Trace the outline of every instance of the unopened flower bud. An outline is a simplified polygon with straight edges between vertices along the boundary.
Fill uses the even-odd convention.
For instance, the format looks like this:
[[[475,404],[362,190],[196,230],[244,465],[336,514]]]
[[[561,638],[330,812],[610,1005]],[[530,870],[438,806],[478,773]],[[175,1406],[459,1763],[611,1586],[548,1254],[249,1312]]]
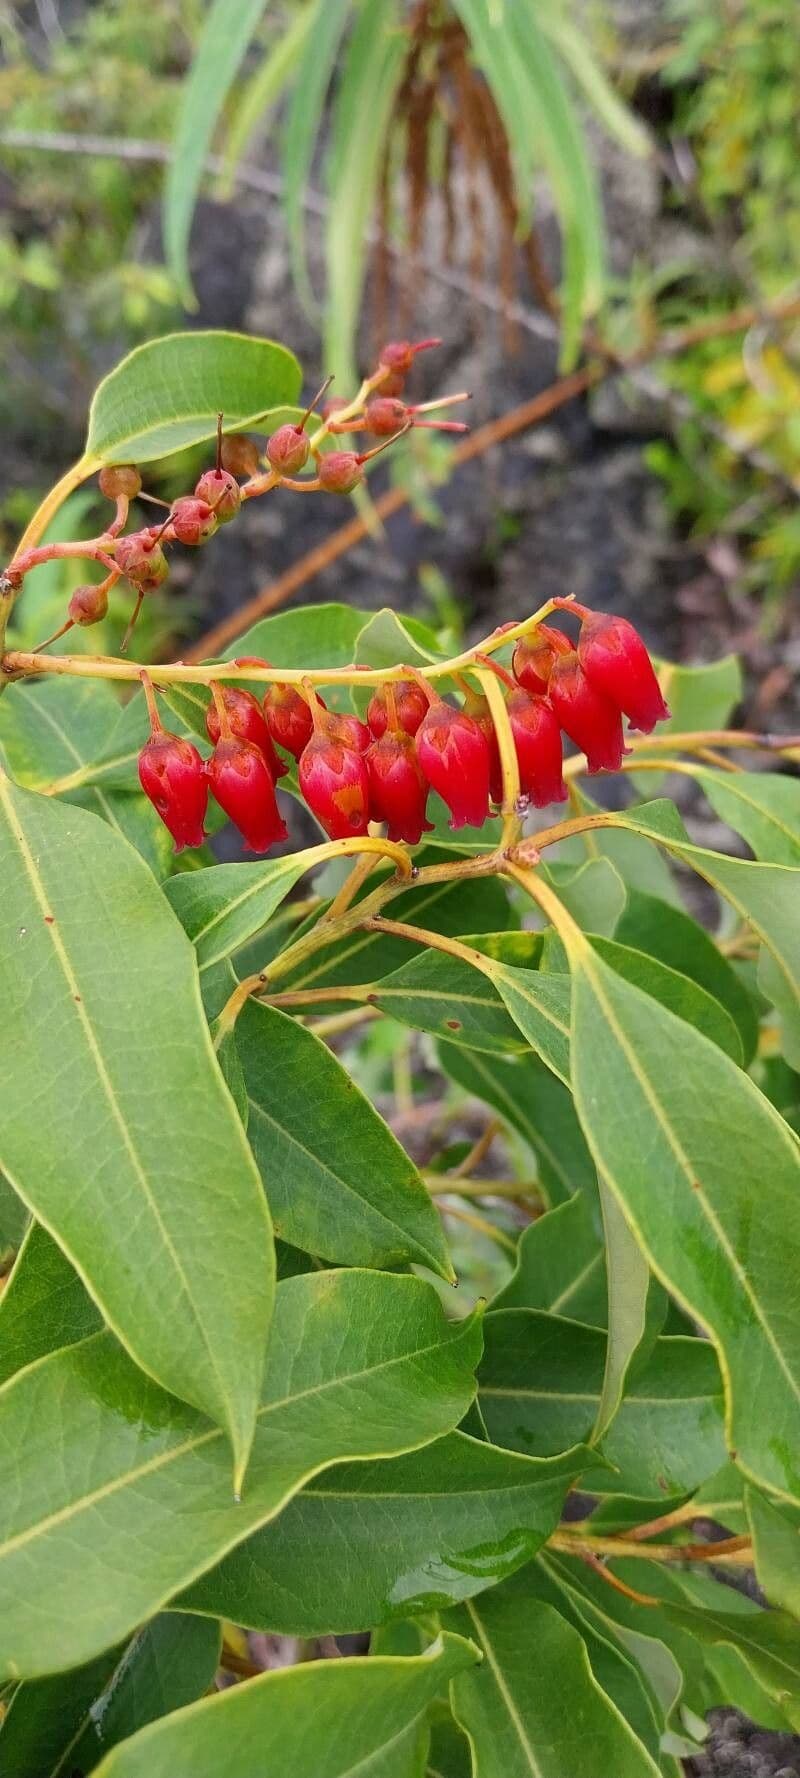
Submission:
[[[221,442],[221,467],[235,477],[250,478],[258,473],[260,466],[259,452],[255,441],[245,434],[235,433],[224,435]]]
[[[390,436],[402,429],[413,416],[413,411],[400,399],[393,396],[379,395],[369,400],[365,408],[364,421],[364,429],[372,435],[381,437]]]
[[[208,787],[204,761],[192,743],[165,730],[158,730],[151,736],[140,753],[138,767],[141,786],[174,839],[176,853],[185,847],[200,846],[206,838],[203,825],[208,801]]]
[[[447,805],[451,813],[450,827],[454,830],[466,825],[481,827],[489,815],[490,754],[486,739],[479,726],[472,717],[437,698],[431,705],[417,733],[415,742],[418,760],[425,776]]]
[[[220,691],[234,738],[245,741],[257,747],[262,754],[274,781],[286,774],[288,768],[275,752],[271,735],[261,706],[257,698],[245,689],[235,686],[220,686]],[[221,734],[220,717],[215,703],[212,699],[206,710],[206,728],[209,738],[215,745],[219,742]]]
[[[267,441],[266,452],[267,460],[277,475],[296,476],[303,469],[308,460],[310,449],[310,441],[302,428],[290,423],[279,428]]]
[[[233,474],[223,468],[217,469],[206,470],[200,478],[195,489],[195,498],[209,506],[219,524],[226,524],[238,515],[241,504],[241,490]]]
[[[624,618],[594,611],[583,620],[578,643],[578,654],[584,673],[592,686],[620,708],[629,719],[632,727],[648,735],[658,722],[669,716],[669,711],[660,689],[653,665],[645,645],[634,626]]]
[[[562,776],[563,754],[559,722],[549,700],[520,688],[508,697],[507,709],[518,761],[521,790],[537,808],[566,800],[568,793]]]
[[[73,624],[84,626],[90,626],[104,619],[108,610],[108,600],[106,588],[100,584],[87,584],[77,586],[69,599],[68,614]]]
[[[420,841],[423,832],[432,831],[432,824],[425,819],[428,787],[417,758],[413,737],[401,729],[394,729],[372,742],[365,756],[369,779],[370,807],[374,818],[388,823],[388,839],[414,845]]]
[[[133,466],[108,466],[99,473],[99,484],[101,492],[109,499],[125,498],[132,499],[140,492],[142,484],[138,469]]]
[[[369,778],[363,754],[330,736],[320,727],[312,736],[300,759],[299,766],[299,782],[301,794],[331,840],[368,834],[369,812]]]
[[[553,663],[558,654],[569,650],[569,642],[562,632],[542,624],[520,639],[515,647],[512,663],[512,671],[517,680],[528,692],[541,694],[545,693]]]
[[[161,546],[148,531],[140,531],[121,536],[115,542],[114,559],[121,572],[143,593],[149,593],[157,589],[168,576],[168,564]]]
[[[560,726],[586,755],[589,773],[605,770],[619,770],[625,751],[620,708],[588,681],[574,649],[555,660],[548,682],[548,695]]]
[[[294,686],[279,683],[270,687],[263,700],[264,716],[272,739],[298,760],[309,742],[313,729],[313,719],[308,702]],[[318,702],[325,708],[323,700],[318,697]]]
[[[399,725],[408,735],[415,735],[428,709],[428,700],[423,690],[412,680],[401,680],[393,683],[394,698]],[[385,733],[388,726],[387,702],[385,692],[379,688],[371,700],[367,710],[367,721],[374,737],[379,738]]]
[[[398,396],[402,393],[406,378],[413,364],[415,356],[420,352],[442,344],[439,338],[431,338],[415,343],[404,341],[390,341],[382,348],[379,358],[378,369],[385,373],[382,377],[380,387],[382,395]]]
[[[360,456],[352,452],[332,452],[320,455],[317,472],[321,487],[326,491],[342,494],[348,494],[363,480],[363,473]]]
[[[215,799],[241,833],[249,850],[258,853],[266,852],[274,843],[289,837],[278,808],[272,774],[261,750],[250,742],[233,737],[219,739],[207,768],[209,783]]]
[[[218,520],[210,505],[201,498],[185,497],[176,501],[171,510],[171,522],[175,537],[181,543],[192,546],[200,546],[209,540],[215,533],[218,527]]]

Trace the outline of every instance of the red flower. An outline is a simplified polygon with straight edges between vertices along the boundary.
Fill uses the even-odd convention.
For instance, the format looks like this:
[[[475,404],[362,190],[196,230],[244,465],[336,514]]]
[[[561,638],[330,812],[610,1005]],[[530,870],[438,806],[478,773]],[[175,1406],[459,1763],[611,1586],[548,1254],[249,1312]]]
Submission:
[[[208,789],[204,761],[192,743],[165,730],[159,729],[148,739],[139,756],[138,769],[141,786],[174,839],[176,852],[180,852],[185,846],[200,846],[206,838],[203,825],[207,807]]]
[[[266,852],[272,844],[289,836],[277,806],[274,782],[269,766],[260,748],[248,741],[236,737],[228,739],[223,737],[218,742],[207,768],[208,777],[214,797],[245,839],[248,849],[258,853]]]
[[[274,781],[286,774],[288,768],[276,753],[262,708],[255,696],[242,688],[233,686],[221,686],[220,690],[225,706],[233,737],[248,742],[258,748],[262,754]],[[215,745],[220,741],[221,728],[219,715],[213,700],[206,710],[206,728],[210,739]]]
[[[521,790],[536,807],[544,807],[551,803],[567,800],[567,789],[562,776],[563,758],[559,721],[549,701],[522,688],[510,694],[507,706],[508,714],[518,760]]]
[[[307,804],[331,839],[345,838],[368,833],[369,813],[369,782],[367,768],[362,753],[327,733],[320,726],[312,736],[300,758],[299,767],[299,786]]]
[[[412,680],[401,680],[393,683],[393,688],[398,719],[401,728],[410,736],[415,735],[428,709],[428,700],[423,689]],[[371,699],[367,712],[367,721],[374,737],[379,738],[387,731],[388,718],[386,694],[379,688]]]
[[[519,683],[530,693],[545,694],[553,664],[558,655],[569,650],[569,642],[562,632],[542,624],[520,639],[515,648],[512,663],[512,670]]]
[[[313,719],[308,702],[294,686],[286,684],[276,684],[270,687],[263,700],[264,716],[272,739],[298,759],[309,742],[313,729]],[[324,706],[323,699],[318,700]]]
[[[578,655],[586,678],[595,689],[618,706],[628,717],[633,728],[649,734],[657,723],[670,715],[662,695],[648,651],[634,626],[623,618],[603,613],[591,613],[582,624],[578,644]]]
[[[415,743],[419,762],[425,777],[446,803],[451,813],[450,827],[455,830],[466,825],[481,827],[489,815],[490,752],[484,733],[472,717],[436,697],[417,732]]]
[[[594,773],[603,769],[618,770],[625,751],[620,710],[589,681],[582,668],[577,653],[571,650],[559,656],[554,664],[549,679],[549,698],[561,727],[586,755],[589,772]]]
[[[402,729],[393,729],[371,743],[365,757],[368,772],[371,810],[376,819],[388,822],[388,839],[413,845],[419,842],[423,832],[432,830],[432,824],[425,819],[428,787],[417,759],[413,737]]]

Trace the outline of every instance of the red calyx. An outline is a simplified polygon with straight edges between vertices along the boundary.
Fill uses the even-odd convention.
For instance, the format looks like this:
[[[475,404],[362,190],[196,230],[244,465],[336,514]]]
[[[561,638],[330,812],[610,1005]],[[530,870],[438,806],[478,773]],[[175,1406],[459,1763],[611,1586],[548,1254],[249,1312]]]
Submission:
[[[146,530],[121,536],[116,541],[114,549],[114,561],[121,571],[142,593],[153,592],[168,576],[168,563],[159,542]]]
[[[174,839],[176,853],[185,847],[201,846],[205,838],[204,825],[208,796],[208,787],[204,761],[192,743],[165,730],[159,729],[150,736],[139,756],[138,769],[141,786]]]
[[[599,612],[590,614],[582,624],[578,642],[578,655],[587,680],[595,689],[621,708],[630,721],[631,727],[646,734],[650,733],[659,721],[669,716],[669,710],[662,695],[648,651],[634,626],[624,618]]]
[[[268,439],[266,447],[266,457],[271,467],[278,475],[296,476],[307,463],[310,449],[310,442],[302,427],[289,423],[281,427]]]
[[[219,525],[229,522],[238,514],[241,504],[241,491],[234,475],[224,468],[206,470],[200,478],[195,489],[195,498],[206,503],[212,511]],[[258,459],[256,454],[256,469],[258,466]]]
[[[404,341],[392,341],[383,346],[379,357],[378,368],[382,373],[380,388],[383,395],[395,397],[402,394],[407,376],[412,367],[415,356],[420,352],[442,344],[440,338],[431,338],[415,343]]]
[[[619,770],[625,750],[620,709],[589,682],[574,649],[558,657],[551,670],[548,687],[549,698],[561,727],[586,755],[589,773],[594,773],[604,769]]]
[[[108,600],[106,588],[103,584],[87,584],[77,586],[69,599],[68,614],[72,623],[82,626],[89,626],[105,618],[108,608]]]
[[[276,684],[270,687],[263,700],[264,716],[272,739],[298,760],[309,742],[313,729],[313,719],[308,702],[294,686],[285,684]],[[325,708],[323,700],[318,698],[319,703]]]
[[[218,519],[211,507],[204,499],[193,497],[184,497],[175,502],[171,511],[171,524],[176,539],[185,545],[198,546],[209,540],[215,533],[218,527]]]
[[[563,633],[545,625],[540,625],[526,636],[520,639],[515,648],[512,663],[512,671],[519,683],[529,692],[542,694],[546,692],[550,674],[554,662],[559,654],[569,650],[570,645]]]
[[[402,400],[393,396],[380,395],[369,400],[365,408],[364,421],[364,429],[374,436],[387,437],[397,432],[413,419],[413,409],[409,408]]]
[[[257,474],[260,464],[258,448],[254,440],[244,434],[236,433],[223,436],[220,449],[221,467],[232,475],[249,478]]]
[[[264,854],[276,841],[288,839],[288,832],[278,809],[273,778],[261,749],[244,739],[222,737],[218,742],[207,767],[208,779],[215,799],[241,833],[249,850]]]
[[[341,740],[329,735],[321,725],[313,734],[300,759],[299,766],[299,787],[307,803],[331,840],[368,834],[369,812],[369,778],[364,756]]]
[[[343,494],[350,493],[363,479],[362,463],[364,459],[359,454],[351,452],[331,452],[320,456],[317,468],[317,472],[320,485],[323,490]]]
[[[242,688],[224,685],[220,690],[234,739],[244,740],[258,748],[264,758],[273,781],[285,775],[288,768],[275,752],[271,735],[260,704],[256,697]],[[220,741],[221,730],[220,717],[213,700],[206,710],[206,729],[210,739],[215,745]]]
[[[521,790],[537,808],[566,800],[568,792],[562,776],[563,758],[561,735],[558,719],[549,700],[520,688],[509,696],[507,708],[518,761]]]
[[[373,737],[369,727],[354,715],[333,713],[327,716],[324,725],[326,734],[341,741],[359,753],[364,753],[370,745]]]
[[[417,844],[424,832],[433,830],[426,818],[428,787],[417,759],[413,737],[402,729],[393,729],[373,741],[365,756],[369,780],[370,804],[374,818],[388,823],[389,840]]]
[[[421,687],[411,680],[401,680],[393,683],[395,701],[399,726],[410,736],[415,736],[428,709],[428,700]],[[372,698],[367,710],[367,721],[374,737],[379,738],[386,732],[388,725],[388,713],[385,693],[379,689]]]
[[[447,805],[451,814],[450,828],[455,829],[468,825],[481,827],[489,815],[490,753],[486,738],[477,722],[463,711],[458,710],[437,698],[431,705],[417,733],[415,740],[418,760],[425,776]]]

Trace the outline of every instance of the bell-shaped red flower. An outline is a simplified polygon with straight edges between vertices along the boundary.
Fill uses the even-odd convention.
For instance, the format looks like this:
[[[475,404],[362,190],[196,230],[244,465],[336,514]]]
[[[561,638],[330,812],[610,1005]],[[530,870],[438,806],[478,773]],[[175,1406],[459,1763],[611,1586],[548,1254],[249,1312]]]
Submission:
[[[310,740],[313,729],[313,718],[308,702],[294,686],[289,684],[273,684],[265,695],[263,702],[264,716],[272,739],[298,760]],[[323,699],[319,698],[319,703],[325,708]]]
[[[512,662],[512,671],[519,684],[531,693],[545,694],[553,663],[559,654],[569,650],[570,645],[563,633],[542,623],[519,640],[515,647]]]
[[[432,831],[433,824],[425,819],[428,787],[417,759],[413,737],[402,729],[394,728],[372,742],[365,756],[368,771],[371,813],[375,819],[388,823],[388,839],[414,845],[420,841],[423,832]]]
[[[392,683],[399,726],[410,736],[415,735],[428,709],[428,699],[421,687],[411,680],[401,680]],[[367,721],[374,737],[378,739],[387,731],[388,717],[386,694],[379,688],[371,700],[367,710]]]
[[[518,761],[521,790],[536,807],[544,807],[551,803],[565,801],[568,793],[562,774],[563,760],[562,743],[559,722],[549,701],[541,695],[531,694],[521,687],[509,696],[507,708]]]
[[[356,716],[349,714],[331,713],[325,725],[326,733],[340,740],[346,745],[361,753],[365,753],[373,738],[370,728]]]
[[[256,697],[241,687],[223,685],[220,689],[233,737],[248,742],[257,747],[264,758],[274,781],[285,775],[288,769],[276,753],[262,707]],[[210,740],[216,745],[220,738],[221,728],[218,710],[212,700],[206,711],[206,727]]]
[[[650,733],[657,723],[670,715],[661,692],[649,654],[635,627],[625,618],[592,611],[583,621],[578,642],[578,655],[585,675],[592,686],[619,707],[629,719],[632,727],[646,734]]]
[[[325,716],[324,725],[320,721],[299,760],[299,787],[307,804],[331,839],[347,838],[368,833],[369,817],[369,781],[367,767],[362,753],[327,731],[329,718]]]
[[[548,686],[549,698],[561,727],[586,755],[589,773],[594,773],[604,769],[618,770],[625,752],[620,709],[589,682],[574,649],[558,657],[551,671]]]
[[[477,722],[464,711],[456,709],[437,697],[431,704],[415,738],[418,761],[426,778],[447,805],[451,814],[450,827],[455,830],[467,825],[481,827],[489,815],[490,753],[486,738]]]
[[[139,755],[138,769],[141,786],[174,839],[176,852],[202,844],[205,838],[204,825],[208,796],[208,786],[204,761],[192,743],[159,727],[152,734]]]
[[[249,741],[234,736],[227,738],[223,736],[218,742],[207,767],[208,779],[215,799],[241,833],[249,850],[264,854],[275,842],[289,838],[277,805],[274,781],[267,762],[260,748]]]

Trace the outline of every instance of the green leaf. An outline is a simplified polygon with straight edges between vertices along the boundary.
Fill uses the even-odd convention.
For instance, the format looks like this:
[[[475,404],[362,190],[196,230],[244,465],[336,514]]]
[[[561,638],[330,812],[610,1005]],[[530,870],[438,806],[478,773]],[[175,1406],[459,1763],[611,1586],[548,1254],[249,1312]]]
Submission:
[[[730,1014],[740,1034],[745,1065],[749,1064],[755,1052],[758,1039],[758,1022],[751,998],[734,969],[699,923],[683,911],[641,891],[629,889],[627,904],[621,916],[615,935],[617,941],[657,958],[671,968],[683,973],[723,1005]]]
[[[385,607],[371,615],[360,631],[353,659],[356,664],[378,669],[405,663],[421,667],[443,659],[435,633],[419,621],[408,617],[401,619],[391,608]],[[353,686],[352,693],[353,704],[359,715],[364,716],[374,688],[361,690]]]
[[[430,949],[414,957],[369,989],[369,1002],[386,1014],[416,1029],[425,1031],[467,1048],[502,1055],[524,1054],[528,1046],[517,1025],[507,1012],[502,1000],[480,968],[450,954]],[[545,985],[544,994],[548,1009],[552,1004],[552,985]],[[538,990],[540,978],[534,974],[533,993]]]
[[[419,1657],[344,1658],[336,1661],[309,1663],[269,1673],[200,1702],[143,1731],[111,1753],[97,1769],[97,1778],[172,1778],[191,1773],[191,1778],[218,1778],[222,1771],[247,1773],[247,1778],[271,1778],[279,1773],[296,1778],[405,1778],[409,1751],[416,1743],[419,1719],[447,1681],[479,1658],[470,1641],[444,1634]]]
[[[434,883],[404,891],[391,901],[388,911],[393,919],[448,935],[494,933],[510,923],[513,917],[506,891],[497,878],[477,879]],[[281,978],[281,989],[297,990],[308,987],[343,985],[380,980],[416,954],[408,939],[357,931],[334,944],[326,945]]]
[[[244,944],[268,922],[272,914],[302,875],[324,857],[324,847],[314,847],[300,852],[257,863],[219,864],[174,877],[164,888],[171,906],[194,945],[201,974],[209,970]]]
[[[516,1059],[467,1051],[449,1042],[437,1045],[440,1063],[445,1073],[469,1093],[486,1102],[523,1138],[536,1156],[540,1180],[551,1204],[560,1204],[577,1191],[596,1193],[595,1169],[575,1112],[571,1094],[537,1056],[529,1052]]]
[[[618,870],[609,858],[589,858],[580,865],[556,864],[545,869],[545,876],[552,884],[563,903],[582,929],[612,938],[626,904],[626,887]]]
[[[28,1210],[17,1195],[4,1175],[0,1172],[0,1254],[5,1262],[9,1253],[13,1254],[19,1247],[30,1221]]]
[[[756,1575],[770,1604],[782,1608],[796,1618],[800,1617],[800,1524],[754,1488],[746,1488],[744,1496],[748,1522],[753,1541]]]
[[[284,204],[294,282],[306,307],[314,307],[307,265],[304,223],[304,200],[311,171],[316,139],[322,125],[326,95],[350,9],[350,0],[317,0],[312,6],[308,35],[296,72],[294,91],[283,135],[282,160],[284,183]]]
[[[185,307],[195,307],[187,254],[192,216],[215,126],[265,8],[265,0],[213,0],[207,11],[188,77],[181,86],[170,160],[165,178],[163,228],[167,263],[178,285]]]
[[[800,1627],[794,1619],[777,1610],[752,1612],[746,1615],[728,1609],[729,1589],[719,1588],[720,1600],[716,1610],[671,1604],[667,1609],[667,1617],[700,1643],[731,1650],[742,1658],[760,1686],[778,1703],[783,1714],[796,1732],[800,1729]]]
[[[353,606],[334,602],[324,602],[277,613],[258,622],[230,645],[223,659],[235,659],[249,655],[265,658],[275,666],[300,669],[349,666],[354,660],[357,641],[364,627],[364,615]],[[346,700],[350,688],[338,688]]]
[[[122,1652],[112,1650],[82,1669],[20,1685],[0,1729],[0,1764],[5,1778],[58,1778],[66,1773],[89,1773],[112,1747],[148,1723],[195,1700],[210,1687],[219,1663],[221,1637],[219,1624],[174,1611],[151,1620]]]
[[[606,77],[600,64],[591,51],[585,34],[578,23],[573,23],[556,8],[541,7],[540,19],[541,27],[565,61],[588,102],[607,131],[629,154],[641,156],[650,153],[650,141],[646,131],[638,119],[621,100]]]
[[[209,330],[165,335],[136,348],[99,383],[91,405],[85,455],[86,474],[104,463],[151,461],[215,436],[218,413],[223,412],[226,432],[255,427],[276,408],[296,402],[301,386],[301,369],[293,354],[275,342],[235,333]]]
[[[739,772],[731,773],[695,766],[691,774],[701,786],[719,817],[747,841],[757,859],[763,862],[795,866],[800,865],[800,783],[796,777],[774,773]]]
[[[602,1391],[592,1435],[593,1442],[600,1442],[608,1431],[621,1403],[629,1370],[635,1354],[645,1340],[650,1276],[646,1261],[617,1201],[600,1174],[599,1188],[605,1243],[608,1301],[608,1326],[605,1367]]]
[[[290,1278],[279,1287],[253,1448],[242,1500],[233,1499],[224,1437],[209,1421],[165,1394],[134,1367],[109,1335],[101,1334],[28,1367],[0,1391],[0,1601],[0,1678],[44,1673],[90,1657],[120,1638],[282,1509],[298,1488],[333,1462],[401,1454],[454,1430],[472,1399],[481,1334],[477,1320],[447,1324],[433,1287],[413,1277],[342,1270]]]
[[[600,1327],[607,1326],[607,1290],[604,1248],[587,1197],[578,1193],[529,1225],[523,1232],[518,1245],[516,1267],[510,1280],[492,1301],[491,1310],[519,1308],[543,1310]]]
[[[484,968],[484,973],[496,989],[512,1018],[534,1050],[558,1078],[569,1085],[569,1013],[571,989],[569,975],[517,968],[489,959]]]
[[[260,1629],[307,1636],[356,1630],[405,1615],[418,1616],[475,1595],[529,1560],[558,1524],[567,1489],[594,1458],[583,1446],[547,1461],[506,1453],[459,1432],[392,1463],[354,1464],[330,1470],[296,1497],[275,1523],[249,1539],[184,1594],[180,1603]]]
[[[582,1637],[553,1607],[536,1598],[524,1570],[481,1598],[456,1608],[444,1621],[471,1637],[483,1652],[483,1665],[472,1674],[461,1673],[450,1687],[454,1714],[472,1744],[474,1778],[599,1778],[600,1773],[620,1778],[658,1778],[658,1766],[595,1679]]]
[[[234,188],[236,167],[246,151],[250,138],[262,122],[271,107],[281,96],[307,41],[314,16],[314,6],[306,5],[284,24],[278,25],[278,35],[245,87],[235,107],[228,131],[224,152],[225,172],[222,195],[229,200]]]
[[[271,1207],[277,1233],[291,1244],[326,1259],[344,1263],[391,1267],[414,1262],[430,1267],[453,1284],[455,1280],[437,1212],[418,1171],[388,1127],[328,1047],[295,1020],[275,1008],[251,1002],[245,1006],[236,1024],[236,1040],[249,1106],[248,1133]]]
[[[539,1457],[551,1455],[590,1438],[602,1398],[607,1338],[601,1330],[529,1309],[492,1310],[485,1320],[485,1352],[479,1371],[479,1404],[491,1441]],[[631,1374],[621,1406],[602,1444],[602,1454],[620,1473],[598,1472],[584,1476],[585,1487],[598,1492],[638,1494],[643,1498],[688,1492],[723,1462],[722,1389],[713,1351],[706,1342],[672,1336],[657,1340],[647,1361]]]
[[[725,1377],[729,1439],[749,1475],[789,1495],[800,1491],[800,1340],[791,1300],[791,1277],[800,1257],[800,1158],[791,1132],[748,1077],[704,1037],[612,972],[577,933],[570,947],[573,973],[573,1085],[578,1112],[597,1165],[618,1197],[655,1273],[712,1335]],[[773,871],[782,867],[739,864],[744,871]],[[664,1065],[670,1055],[680,1058],[680,1066]]]
[[[193,951],[139,856],[93,815],[19,789],[0,775],[0,859],[4,888],[0,975],[5,1016],[0,1034],[0,1162],[15,1188],[65,1251],[111,1326],[143,1369],[229,1428],[240,1469],[251,1438],[272,1299],[273,1258],[270,1225],[258,1173],[214,1059],[199,996]]]
[[[661,660],[656,663],[661,690],[670,708],[670,716],[659,724],[659,736],[725,729],[743,694],[743,678],[739,658],[728,654],[713,662],[690,666]],[[646,771],[634,775],[634,780],[643,795],[652,796],[663,785],[665,773]],[[653,749],[652,758],[658,759],[658,750]],[[642,758],[647,742],[642,745]]]
[[[102,1318],[68,1259],[44,1228],[33,1221],[29,1226],[9,1280],[0,1299],[0,1384],[45,1354],[82,1340],[102,1327]]]
[[[646,844],[641,833],[616,826],[600,828],[588,835],[577,835],[553,849],[558,860],[581,861],[589,848],[591,856],[601,856],[611,860],[625,884],[628,895],[634,890],[639,890],[679,908],[683,907],[682,898],[666,861],[652,842],[656,836],[648,832]],[[604,812],[599,804],[591,798],[581,786],[573,781],[572,792],[576,814],[595,814]]]
[[[652,997],[661,1005],[704,1035],[740,1066],[743,1061],[743,1052],[738,1030],[727,1010],[713,996],[691,979],[684,967],[680,970],[667,965],[645,953],[613,940],[590,935],[593,949],[618,975]]]

